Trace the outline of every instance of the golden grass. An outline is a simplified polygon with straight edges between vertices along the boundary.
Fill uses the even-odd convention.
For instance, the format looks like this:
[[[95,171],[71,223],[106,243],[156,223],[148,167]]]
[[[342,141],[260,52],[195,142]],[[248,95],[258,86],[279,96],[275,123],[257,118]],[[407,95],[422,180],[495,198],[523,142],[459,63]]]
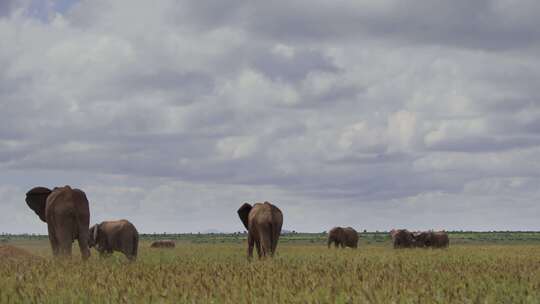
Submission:
[[[129,264],[121,254],[105,260],[99,259],[93,250],[91,260],[82,263],[77,255],[70,261],[56,261],[51,259],[45,243],[40,246],[28,244],[21,245],[36,254],[47,255],[47,259],[26,261],[6,260],[0,262],[0,303],[18,302],[59,303],[381,303],[540,303],[540,246],[514,245],[473,245],[453,246],[447,250],[394,250],[387,246],[370,246],[357,249],[329,250],[325,246],[283,244],[278,247],[278,256],[272,260],[247,262],[245,245],[233,244],[179,244],[174,250],[150,249],[148,242],[142,242],[138,262]]]

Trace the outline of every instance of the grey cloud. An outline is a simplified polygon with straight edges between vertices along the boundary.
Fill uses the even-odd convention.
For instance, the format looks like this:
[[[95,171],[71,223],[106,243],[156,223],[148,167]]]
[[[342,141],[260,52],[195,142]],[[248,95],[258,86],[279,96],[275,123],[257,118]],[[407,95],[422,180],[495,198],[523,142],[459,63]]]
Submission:
[[[331,59],[316,51],[308,50],[298,50],[290,58],[263,51],[258,54],[260,57],[255,58],[253,64],[256,69],[259,70],[270,78],[285,81],[290,81],[294,82],[305,78],[309,72],[315,72],[319,71],[332,73],[336,73],[340,70],[331,62]]]
[[[226,7],[222,7],[222,3],[212,2],[202,5],[188,3],[185,15],[191,23],[199,24],[203,28],[213,28],[228,25],[238,26],[252,31],[254,35],[263,35],[270,38],[295,43],[318,43],[322,41],[348,41],[368,37],[406,43],[420,43],[486,49],[513,49],[537,44],[540,36],[536,12],[540,8],[535,1],[527,1],[518,5],[505,1],[483,0],[472,3],[460,0],[451,2],[443,1],[379,1],[375,3],[344,1],[337,3],[330,3],[322,1],[287,1],[280,3],[270,3],[237,1]],[[213,13],[222,12],[217,19]]]
[[[14,0],[5,0],[0,2],[0,17],[5,17],[10,15],[11,13],[20,3],[17,3],[20,1]]]
[[[538,130],[540,114],[538,100],[539,61],[531,50],[537,30],[532,1],[517,7],[503,1],[413,3],[409,2],[308,2],[266,3],[239,1],[223,2],[219,2],[82,1],[54,19],[28,23],[25,16],[0,21],[0,38],[18,37],[0,51],[0,62],[10,68],[0,70],[0,188],[0,198],[20,219],[2,218],[0,230],[38,231],[39,225],[24,226],[28,210],[21,208],[23,191],[34,185],[74,184],[86,190],[93,203],[93,221],[122,216],[131,218],[146,231],[203,231],[209,229],[232,231],[243,229],[233,213],[243,201],[272,200],[286,212],[286,227],[298,230],[322,231],[339,223],[381,230],[397,225],[413,228],[484,229],[537,227],[529,215],[540,210],[529,203],[540,195],[532,186],[538,178]],[[504,199],[512,199],[516,209],[509,208]]]
[[[433,144],[428,148],[437,151],[464,151],[473,153],[475,152],[498,151],[510,149],[517,149],[531,147],[540,146],[540,137],[525,136],[497,137],[477,136],[475,137],[465,137],[457,138]]]

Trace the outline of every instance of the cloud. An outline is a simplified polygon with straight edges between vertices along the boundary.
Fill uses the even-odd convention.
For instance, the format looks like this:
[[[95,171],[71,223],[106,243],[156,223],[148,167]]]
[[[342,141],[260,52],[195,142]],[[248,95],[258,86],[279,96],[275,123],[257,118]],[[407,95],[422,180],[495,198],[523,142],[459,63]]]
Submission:
[[[202,4],[188,3],[183,8],[182,20],[191,25],[195,25],[202,29],[230,26],[241,27],[269,39],[300,43],[341,42],[349,43],[356,39],[369,38],[380,39],[400,44],[429,44],[484,49],[512,49],[534,45],[540,34],[536,27],[536,12],[539,7],[535,1],[527,1],[516,5],[506,1],[483,0],[472,3],[465,1],[422,1],[401,1],[387,0],[374,3],[367,1],[342,1],[334,2],[297,0],[268,3],[236,1],[225,7],[218,1],[213,1]],[[220,12],[218,17],[215,12]]]
[[[531,203],[539,198],[532,186],[538,177],[540,114],[539,92],[538,21],[534,0],[515,5],[507,1],[483,0],[478,2],[344,1],[329,3],[322,1],[263,2],[179,1],[93,1],[55,2],[37,7],[34,3],[4,2],[0,7],[0,40],[7,41],[0,50],[0,186],[1,201],[17,216],[2,218],[0,231],[43,231],[41,223],[23,224],[33,219],[24,205],[23,194],[34,185],[52,186],[70,184],[84,189],[93,202],[92,215],[96,220],[124,217],[135,220],[143,231],[204,231],[210,229],[233,231],[242,229],[234,212],[243,201],[273,201],[285,211],[287,229],[321,231],[342,223],[369,229],[385,230],[396,226],[477,229],[537,229],[532,220],[521,221],[538,211]],[[516,207],[509,213],[508,200]],[[481,216],[489,208],[488,220]]]

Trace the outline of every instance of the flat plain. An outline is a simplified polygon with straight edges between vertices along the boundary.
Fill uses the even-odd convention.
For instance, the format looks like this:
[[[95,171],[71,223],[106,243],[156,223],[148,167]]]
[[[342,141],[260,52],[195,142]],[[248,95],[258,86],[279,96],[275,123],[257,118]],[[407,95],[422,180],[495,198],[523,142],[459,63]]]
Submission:
[[[362,233],[359,249],[327,249],[324,234],[292,234],[282,237],[276,257],[272,259],[247,261],[244,235],[144,235],[140,244],[138,261],[129,264],[120,253],[106,259],[99,258],[94,249],[89,261],[81,262],[75,245],[73,259],[61,261],[52,259],[48,242],[45,237],[4,237],[1,245],[24,249],[35,257],[20,256],[16,253],[6,254],[0,257],[0,303],[413,303],[540,303],[540,233],[451,233],[451,245],[449,249],[393,249],[385,233]],[[175,249],[149,249],[150,240],[161,237],[174,238],[178,241]]]

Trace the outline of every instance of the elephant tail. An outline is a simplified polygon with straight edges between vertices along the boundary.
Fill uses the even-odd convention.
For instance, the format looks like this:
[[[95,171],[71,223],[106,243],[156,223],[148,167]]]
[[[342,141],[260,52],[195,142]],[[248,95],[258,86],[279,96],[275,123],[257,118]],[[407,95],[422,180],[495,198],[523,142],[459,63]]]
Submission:
[[[274,254],[273,253],[272,249],[273,233],[273,226],[271,223],[267,223],[265,229],[263,229],[258,233],[260,233],[260,237],[262,253],[263,256],[270,255]]]
[[[139,249],[139,235],[137,234],[136,233],[133,237],[133,248],[131,253],[134,259],[135,258],[137,257],[137,253]]]
[[[275,253],[277,248],[277,244],[280,236],[281,230],[281,226],[279,223],[275,223],[275,222],[271,224],[271,255],[273,256]]]
[[[137,259],[137,253],[139,249],[139,234],[135,232],[132,237],[131,242],[129,242],[131,246],[127,246],[130,247],[126,253],[127,258],[131,261],[135,261],[133,260]]]
[[[270,255],[271,256],[273,257],[275,248],[274,249],[274,245],[275,239],[274,241],[275,235],[275,228],[273,223],[268,224],[270,225],[269,243],[269,247]]]

